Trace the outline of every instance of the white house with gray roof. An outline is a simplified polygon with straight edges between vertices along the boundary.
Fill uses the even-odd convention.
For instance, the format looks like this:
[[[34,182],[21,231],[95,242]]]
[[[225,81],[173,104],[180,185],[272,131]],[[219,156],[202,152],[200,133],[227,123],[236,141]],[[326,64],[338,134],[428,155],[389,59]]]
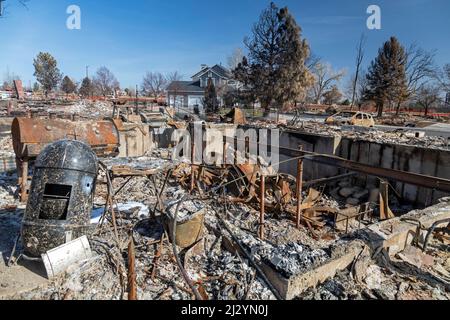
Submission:
[[[228,87],[234,89],[238,88],[239,84],[236,80],[232,79],[232,75],[229,70],[220,65],[216,64],[212,68],[202,64],[201,70],[192,76],[190,81],[174,81],[170,83],[167,89],[167,100],[169,105],[178,108],[182,108],[186,111],[193,112],[195,107],[198,107],[199,111],[203,114],[203,101],[204,95],[209,79],[211,79],[216,88],[218,96],[219,104],[223,105],[223,98],[221,95],[227,90],[222,90]]]

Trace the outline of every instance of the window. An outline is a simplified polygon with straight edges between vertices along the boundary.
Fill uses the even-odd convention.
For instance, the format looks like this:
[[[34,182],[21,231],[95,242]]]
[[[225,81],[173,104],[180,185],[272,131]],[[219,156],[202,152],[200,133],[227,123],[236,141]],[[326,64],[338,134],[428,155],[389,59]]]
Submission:
[[[67,220],[67,215],[68,207],[71,196],[72,186],[68,185],[52,184],[46,184],[44,190],[41,207],[40,208],[39,219],[44,220]]]

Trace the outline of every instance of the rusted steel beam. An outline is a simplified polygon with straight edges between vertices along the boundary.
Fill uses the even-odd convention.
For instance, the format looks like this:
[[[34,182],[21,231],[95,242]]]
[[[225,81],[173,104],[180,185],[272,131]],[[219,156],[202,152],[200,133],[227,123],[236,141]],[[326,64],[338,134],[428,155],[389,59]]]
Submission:
[[[450,180],[448,179],[431,176],[398,170],[373,166],[349,160],[336,156],[305,151],[301,151],[291,148],[279,146],[278,149],[287,151],[289,155],[294,157],[299,156],[304,156],[306,160],[308,160],[326,165],[342,168],[351,171],[384,178],[390,179],[409,184],[423,187],[450,193]],[[263,143],[259,143],[260,146],[271,146]]]
[[[308,155],[305,159],[327,165],[339,167],[353,171],[384,178],[398,181],[413,185],[424,187],[450,193],[450,180],[442,178],[408,172],[398,170],[372,166],[333,156],[325,155],[320,155],[302,151],[303,154]]]

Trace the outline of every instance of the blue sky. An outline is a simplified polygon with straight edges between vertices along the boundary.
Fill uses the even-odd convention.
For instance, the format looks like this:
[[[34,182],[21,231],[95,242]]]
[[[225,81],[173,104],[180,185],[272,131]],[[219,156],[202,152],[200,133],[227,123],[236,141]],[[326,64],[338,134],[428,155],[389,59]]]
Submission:
[[[114,72],[123,87],[138,85],[146,71],[172,72],[178,71],[188,78],[203,64],[226,63],[227,56],[237,47],[243,47],[243,37],[250,34],[252,24],[256,22],[261,11],[271,1],[261,0],[131,0],[127,1],[61,0],[30,0],[28,11],[13,0],[5,0],[9,4],[6,18],[0,19],[0,80],[8,69],[21,77],[25,85],[34,82],[32,60],[39,51],[47,51],[56,56],[61,72],[79,80],[85,75],[85,66],[89,65],[91,74],[99,67],[104,65]],[[375,57],[377,49],[392,35],[396,35],[403,44],[408,45],[414,42],[426,49],[437,49],[437,64],[450,63],[450,1],[446,0],[351,0],[281,0],[275,1],[278,6],[288,6],[303,30],[303,35],[309,42],[313,52],[337,68],[347,68],[350,75],[354,66],[356,44],[363,31],[367,37],[365,66]],[[372,4],[380,5],[382,15],[382,30],[368,30],[366,26],[367,7]],[[70,30],[66,29],[67,6],[75,4],[81,7],[81,30]]]

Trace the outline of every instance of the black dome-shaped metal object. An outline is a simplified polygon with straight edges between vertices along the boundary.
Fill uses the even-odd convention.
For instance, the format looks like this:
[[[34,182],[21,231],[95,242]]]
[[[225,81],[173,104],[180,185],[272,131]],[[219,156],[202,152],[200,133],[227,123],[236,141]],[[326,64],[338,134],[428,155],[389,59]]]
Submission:
[[[89,146],[79,141],[61,140],[47,146],[37,158],[30,190],[27,206],[22,225],[22,239],[25,251],[34,256],[38,256],[49,250],[87,234],[89,228],[98,168],[98,161],[96,156]]]
[[[46,146],[37,158],[35,165],[35,168],[49,168],[68,170],[74,170],[86,172],[93,174],[96,174],[98,170],[98,162],[97,157],[90,147],[83,142],[71,140],[61,140]]]

